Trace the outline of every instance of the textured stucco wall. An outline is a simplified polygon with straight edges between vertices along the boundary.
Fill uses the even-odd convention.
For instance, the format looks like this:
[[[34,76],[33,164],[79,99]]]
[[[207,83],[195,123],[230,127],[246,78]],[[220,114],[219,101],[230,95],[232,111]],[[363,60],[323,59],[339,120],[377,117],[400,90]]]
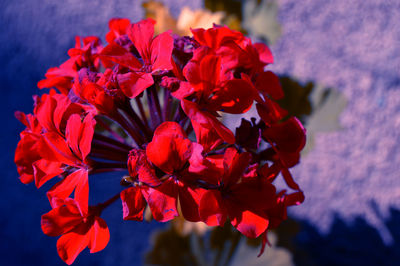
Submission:
[[[308,220],[323,232],[328,232],[336,214],[347,222],[353,221],[355,217],[362,217],[372,226],[377,228],[386,244],[393,243],[393,237],[387,229],[383,221],[389,218],[389,208],[400,209],[400,70],[400,2],[395,0],[336,1],[323,1],[307,0],[303,1],[281,0],[279,4],[279,19],[281,23],[283,34],[276,44],[272,47],[276,62],[272,68],[278,73],[289,74],[303,81],[312,81],[337,90],[347,99],[347,105],[339,116],[340,130],[317,133],[313,150],[303,158],[301,163],[294,171],[306,194],[307,199],[302,207],[293,208],[292,213],[297,217]]]

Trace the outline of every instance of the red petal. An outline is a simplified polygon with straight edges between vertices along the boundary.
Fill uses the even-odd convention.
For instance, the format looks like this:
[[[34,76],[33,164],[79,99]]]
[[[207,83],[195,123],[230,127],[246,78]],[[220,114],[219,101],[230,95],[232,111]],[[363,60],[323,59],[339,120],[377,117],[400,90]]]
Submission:
[[[90,253],[94,253],[103,250],[107,245],[109,241],[110,237],[110,235],[109,230],[105,221],[99,217],[94,217],[94,222],[89,232],[90,238],[88,245],[89,250],[90,248]]]
[[[129,154],[128,163],[128,168],[130,176],[134,178],[138,177],[139,181],[153,187],[160,185],[162,183],[156,175],[155,170],[148,161],[145,151],[137,149],[132,149]]]
[[[283,168],[281,171],[282,174],[287,185],[291,188],[295,190],[300,190],[300,189],[299,185],[295,182],[291,174],[287,168]]]
[[[39,188],[50,179],[63,173],[65,171],[61,168],[62,164],[58,162],[53,162],[43,159],[42,159],[37,161],[33,164],[35,183],[36,187]]]
[[[75,166],[79,165],[79,161],[77,157],[72,153],[64,138],[63,138],[58,134],[54,132],[43,133],[42,137],[39,142],[39,147],[40,153],[44,159],[57,162],[63,163],[68,165]]]
[[[79,224],[83,222],[83,219],[76,205],[72,204],[67,204],[56,208],[41,216],[41,227],[44,234],[51,236],[58,236],[66,233],[72,230]]]
[[[305,146],[306,138],[305,130],[300,121],[296,117],[292,117],[284,122],[277,124],[272,125],[271,127],[264,130],[263,135],[264,137],[273,142],[277,144],[277,150],[285,152],[300,152],[303,148]]]
[[[131,40],[141,56],[144,62],[151,63],[150,45],[153,38],[154,32],[154,27],[155,21],[151,19],[146,19],[136,23],[132,24],[128,29],[128,35]]]
[[[142,63],[131,53],[124,48],[115,43],[111,43],[102,50],[100,54],[100,58],[104,60],[109,60],[116,63],[120,65],[131,69],[134,70],[140,69],[142,67]]]
[[[127,28],[129,27],[130,23],[129,19],[123,18],[114,18],[109,21],[109,26],[110,30],[106,35],[106,40],[108,43],[112,43],[114,40],[116,38],[122,35],[126,34]]]
[[[247,112],[251,107],[256,97],[256,93],[252,85],[247,81],[240,79],[234,79],[227,81],[224,86],[216,91],[214,95],[209,101],[210,106],[208,108],[212,110],[225,112],[234,114],[238,114]]]
[[[82,160],[86,160],[85,159],[90,152],[91,148],[91,144],[93,137],[94,133],[94,129],[96,122],[92,115],[88,114],[85,118],[80,127],[79,144],[79,148],[82,159]]]
[[[163,33],[155,37],[152,41],[150,49],[151,49],[151,57],[152,69],[153,71],[158,70],[171,70],[173,67],[171,61],[173,46],[173,39],[168,31]]]
[[[192,144],[190,140],[186,138],[186,134],[178,123],[174,122],[163,122],[155,131],[152,141],[147,145],[146,154],[149,160],[158,167],[165,172],[171,174],[175,171],[180,170],[189,159],[192,152]]]
[[[194,38],[202,45],[204,45],[214,49],[218,49],[222,45],[228,42],[233,41],[237,43],[241,42],[244,38],[243,34],[237,31],[232,30],[225,26],[224,27],[218,26],[214,26],[214,27],[206,30],[201,28],[197,29],[191,29]]]
[[[271,208],[275,206],[276,200],[276,190],[274,185],[273,185],[265,179],[254,178],[252,179],[246,180],[232,187],[230,196],[238,202],[247,209],[255,211],[263,211]]]
[[[122,191],[120,194],[123,210],[123,219],[125,220],[129,220],[142,221],[143,219],[143,212],[146,205],[146,203],[142,195],[140,188],[136,187],[132,187]]]
[[[288,113],[287,111],[281,108],[278,104],[267,98],[266,100],[265,98],[265,102],[259,103],[256,104],[257,111],[261,119],[268,125],[270,125],[276,123],[280,120],[284,118]]]
[[[261,213],[255,213],[251,211],[247,210],[238,210],[236,206],[230,206],[228,209],[229,216],[231,220],[232,225],[245,236],[251,238],[256,238],[262,234],[268,227],[269,222],[266,215]]]
[[[198,93],[202,96],[198,97],[200,98],[208,99],[209,96],[217,86],[219,83],[220,79],[221,63],[221,58],[213,55],[208,55],[202,59],[200,63],[200,68],[199,68],[202,87],[202,91]]]
[[[187,100],[182,100],[181,103],[182,108],[188,117],[193,121],[197,122],[197,126],[215,130],[216,133],[226,142],[231,144],[235,143],[235,137],[233,133],[212,115],[209,113],[204,111],[200,111],[199,106],[195,103],[191,102]],[[196,135],[198,135],[195,127]]]
[[[256,43],[252,46],[258,51],[259,55],[259,58],[261,62],[268,64],[272,64],[274,61],[273,56],[269,48],[265,44],[261,43]]]
[[[14,162],[16,163],[18,172],[20,176],[20,181],[25,184],[27,184],[34,181],[34,170],[32,164],[36,161],[42,158],[39,153],[39,149],[38,145],[39,137],[35,134],[28,133],[24,130],[21,134],[21,139],[19,142],[15,151]]]
[[[262,235],[262,244],[259,254],[258,253],[257,257],[260,257],[264,252],[266,244],[268,244],[270,247],[271,245],[268,239],[267,235],[267,231],[265,231]]]
[[[138,72],[129,72],[129,73],[117,75],[117,79],[120,87],[122,91],[126,96],[130,98],[134,98],[144,91],[146,89],[155,83],[154,82],[152,75],[150,73]]]
[[[284,201],[286,206],[290,206],[302,204],[301,203],[305,201],[305,197],[302,191],[297,191],[299,192],[296,192],[286,195]]]
[[[86,224],[81,224],[77,229],[73,231],[63,235],[58,239],[57,244],[57,250],[60,257],[66,264],[71,265],[75,260],[81,251],[87,247],[90,241],[90,237],[88,233],[89,229]]]
[[[80,156],[81,161],[82,159],[79,148],[79,142],[80,134],[81,120],[80,116],[78,114],[74,114],[69,117],[69,118],[67,122],[66,130],[65,134],[67,143],[72,150],[76,156]]]
[[[272,99],[277,100],[281,99],[284,97],[284,93],[280,84],[279,78],[272,72],[270,71],[266,71],[268,72],[262,72],[257,76],[256,80],[256,84],[255,84],[258,90],[269,95]]]
[[[200,201],[199,212],[200,217],[203,222],[210,226],[217,226],[215,225],[223,226],[226,220],[227,216],[227,212],[223,204],[223,200],[219,191],[212,190],[208,190],[208,191],[204,193]]]
[[[173,179],[170,178],[161,185],[155,189],[151,188],[143,188],[142,192],[152,212],[154,219],[161,222],[165,222],[170,220],[177,216],[178,216],[178,212],[176,208],[176,202],[178,194],[178,189]]]
[[[191,222],[196,222],[200,221],[199,210],[199,208],[200,200],[202,196],[206,191],[205,189],[201,189],[201,188],[194,189],[190,187],[185,185],[181,182],[179,184],[179,200],[183,217],[187,220]]]
[[[87,214],[88,210],[88,195],[89,191],[88,182],[88,175],[87,170],[79,169],[68,176],[63,180],[59,182],[48,191],[47,194],[50,203],[53,207],[56,206],[56,199],[65,199],[70,196],[75,188],[75,199],[79,207],[82,214],[83,215]]]

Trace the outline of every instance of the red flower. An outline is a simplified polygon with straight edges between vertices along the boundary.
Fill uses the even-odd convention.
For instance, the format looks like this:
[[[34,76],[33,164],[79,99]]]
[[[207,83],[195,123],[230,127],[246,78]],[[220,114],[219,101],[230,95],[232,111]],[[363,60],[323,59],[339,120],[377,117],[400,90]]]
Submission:
[[[193,37],[172,37],[168,31],[154,37],[154,20],[148,19],[133,24],[127,19],[114,18],[109,23],[110,31],[106,34],[107,45],[104,50],[98,37],[76,38],[75,47],[68,51],[69,59],[58,67],[49,69],[44,80],[37,83],[40,88],[56,87],[61,93],[51,89],[49,93],[35,98],[33,114],[16,113],[16,117],[26,126],[14,155],[21,183],[34,182],[38,188],[51,179],[58,177],[59,181],[46,193],[53,209],[42,217],[43,233],[53,236],[61,236],[57,243],[58,255],[70,265],[86,246],[92,253],[103,249],[110,238],[106,223],[99,217],[102,210],[120,197],[122,203],[123,219],[141,221],[147,205],[156,221],[166,222],[179,215],[191,222],[203,221],[209,225],[223,225],[227,219],[244,235],[253,238],[263,235],[262,251],[267,242],[266,229],[278,226],[286,217],[287,206],[300,204],[304,199],[303,193],[288,169],[299,162],[300,152],[305,144],[305,130],[297,119],[289,117],[276,101],[285,97],[278,77],[264,68],[274,60],[265,44],[254,44],[240,32],[231,30],[227,27],[215,26],[209,30],[193,29]],[[129,170],[129,176],[124,176],[119,183],[126,188],[105,202],[94,207],[89,206],[89,174]],[[234,133],[223,124],[222,113],[239,114],[247,112],[255,101],[259,118],[251,117],[251,123],[244,119]],[[281,173],[288,186],[296,192],[288,193],[284,190],[278,193],[273,183]]]
[[[90,253],[94,253],[103,250],[106,246],[110,237],[108,228],[104,220],[99,217],[100,213],[99,209],[95,207],[91,208],[87,214],[83,215],[81,213],[77,202],[72,199],[68,198],[63,201],[58,201],[60,204],[49,212],[43,215],[41,221],[41,226],[44,233],[50,236],[61,236],[57,242],[57,250],[60,257],[63,261],[69,265],[73,263],[81,251],[87,247],[90,249]]]
[[[127,97],[134,98],[141,93],[147,88],[153,85],[154,81],[152,75],[160,71],[172,69],[171,57],[173,46],[173,40],[168,32],[163,33],[153,38],[155,20],[147,19],[137,23],[131,24],[127,31],[127,35],[141,57],[140,62],[134,55],[124,48],[114,42],[108,45],[101,53],[101,57],[106,60],[110,60],[114,62],[130,69],[130,72],[118,75],[119,86]]]
[[[98,69],[99,65],[99,59],[97,56],[102,48],[101,43],[99,38],[95,37],[88,37],[82,38],[83,45],[82,47],[81,41],[81,37],[76,36],[76,41],[75,48],[72,48],[68,51],[69,59],[58,67],[50,68],[45,75],[46,79],[39,81],[37,85],[40,88],[49,88],[56,87],[62,94],[67,95],[73,84],[73,80],[76,76],[79,70],[84,67],[89,67],[93,68]]]
[[[91,143],[94,131],[94,127],[95,121],[91,115],[87,115],[82,123],[80,116],[76,114],[72,114],[68,120],[66,128],[66,137],[65,139],[56,133],[50,132],[43,134],[40,145],[41,152],[44,159],[57,162],[70,166],[73,170],[61,181],[54,186],[47,194],[53,208],[56,204],[54,200],[59,199],[57,198],[66,199],[75,189],[75,199],[79,205],[82,215],[86,214],[88,210],[88,195],[89,191],[88,178],[88,167],[85,160],[90,151]]]
[[[111,43],[117,38],[126,34],[127,30],[130,25],[130,23],[129,19],[123,18],[114,18],[109,21],[109,26],[110,30],[106,35],[106,40],[109,44]]]
[[[253,238],[257,237],[267,229],[269,221],[265,211],[274,207],[276,197],[275,192],[275,188],[268,180],[255,177],[244,177],[245,172],[249,164],[251,158],[249,153],[238,154],[234,148],[230,148],[226,150],[224,157],[224,173],[220,180],[221,186],[219,190],[209,190],[202,196],[199,209],[201,220],[205,222],[209,225],[218,225],[223,226],[228,216],[233,226],[246,236]]]

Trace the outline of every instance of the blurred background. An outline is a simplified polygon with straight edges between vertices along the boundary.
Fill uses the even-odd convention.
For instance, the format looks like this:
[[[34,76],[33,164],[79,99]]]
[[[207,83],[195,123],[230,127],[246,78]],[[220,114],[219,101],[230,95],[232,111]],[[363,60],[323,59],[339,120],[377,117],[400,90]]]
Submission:
[[[48,187],[37,190],[34,185],[24,185],[20,183],[13,159],[20,132],[24,127],[14,117],[14,111],[32,112],[32,95],[40,93],[36,85],[50,67],[58,66],[68,58],[67,50],[74,45],[74,37],[94,35],[103,38],[108,29],[108,20],[113,17],[127,17],[134,22],[146,17],[154,17],[158,22],[156,31],[171,29],[180,34],[189,34],[188,28],[212,26],[212,22],[225,24],[269,45],[276,61],[268,68],[280,76],[287,97],[280,103],[306,125],[308,141],[300,163],[292,171],[307,197],[302,205],[289,210],[290,219],[269,235],[273,246],[267,249],[262,257],[257,259],[259,248],[256,241],[248,242],[229,227],[210,230],[199,225],[189,226],[178,220],[171,224],[122,221],[121,205],[117,202],[104,212],[104,218],[109,226],[111,235],[110,244],[101,252],[91,255],[87,249],[78,256],[75,265],[333,265],[399,265],[400,257],[400,0],[328,0],[324,1],[314,0],[170,0],[158,1],[110,0],[105,2],[84,0],[53,1],[49,0],[0,0],[0,75],[2,127],[0,131],[1,158],[0,215],[0,265],[64,265],[56,251],[56,238],[45,236],[40,229],[40,216],[50,209],[45,194]],[[95,201],[119,191],[120,172],[114,175],[96,176],[91,185]]]

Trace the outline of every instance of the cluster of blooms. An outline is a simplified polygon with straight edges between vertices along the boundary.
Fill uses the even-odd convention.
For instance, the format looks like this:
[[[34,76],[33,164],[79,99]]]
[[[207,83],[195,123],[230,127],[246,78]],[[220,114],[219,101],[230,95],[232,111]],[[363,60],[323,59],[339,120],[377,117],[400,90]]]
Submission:
[[[305,145],[305,130],[296,118],[291,117],[275,102],[284,96],[277,77],[271,72],[263,69],[274,60],[267,45],[252,42],[241,33],[222,26],[192,30],[193,37],[172,36],[168,31],[154,37],[154,21],[150,19],[131,24],[128,19],[112,19],[109,24],[110,30],[106,36],[107,46],[103,46],[97,37],[76,38],[76,46],[68,51],[69,59],[58,67],[50,68],[46,74],[46,78],[38,83],[38,88],[50,88],[49,93],[35,97],[33,114],[16,113],[17,118],[26,126],[14,156],[22,183],[34,182],[38,188],[51,179],[58,180],[47,193],[52,210],[42,216],[41,224],[44,234],[58,236],[57,249],[60,256],[67,264],[71,264],[86,246],[93,252],[101,251],[109,242],[109,230],[104,220],[100,217],[102,210],[118,199],[122,201],[123,219],[141,221],[147,205],[156,221],[165,222],[179,215],[191,222],[201,221],[211,226],[222,226],[227,220],[244,235],[251,238],[263,236],[263,248],[267,242],[266,231],[279,225],[286,217],[286,207],[300,204],[305,198],[288,170],[299,162],[299,153]],[[110,171],[126,171],[130,174],[119,180],[124,190],[94,207],[89,205],[89,176]],[[241,114],[246,112],[255,104],[260,119],[243,120],[234,133],[221,122],[222,113]],[[272,183],[280,173],[292,192],[278,191]]]

